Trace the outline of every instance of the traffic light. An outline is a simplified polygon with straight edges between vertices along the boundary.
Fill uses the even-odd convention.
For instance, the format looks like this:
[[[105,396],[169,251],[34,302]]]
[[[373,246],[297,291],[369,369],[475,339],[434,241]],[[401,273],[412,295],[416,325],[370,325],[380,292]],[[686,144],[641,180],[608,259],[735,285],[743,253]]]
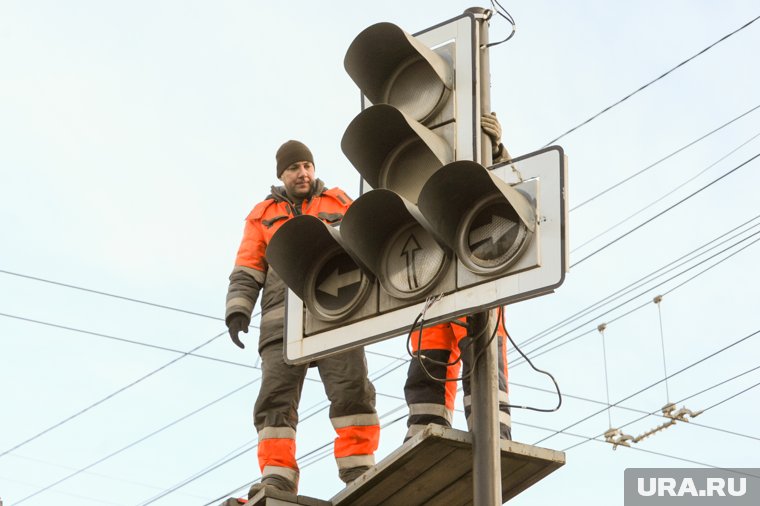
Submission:
[[[266,259],[290,288],[286,306],[286,361],[302,363],[349,348],[407,332],[422,311],[427,323],[439,322],[551,291],[563,281],[566,257],[564,186],[566,165],[563,150],[554,146],[487,170],[480,162],[490,161],[490,154],[481,154],[484,136],[480,129],[481,101],[490,84],[482,80],[480,33],[484,18],[468,11],[459,17],[413,36],[391,23],[378,23],[362,31],[351,44],[343,60],[347,72],[361,90],[365,107],[349,124],[340,143],[344,154],[372,189],[355,199],[337,229],[311,216],[297,217],[284,224],[271,240]]]

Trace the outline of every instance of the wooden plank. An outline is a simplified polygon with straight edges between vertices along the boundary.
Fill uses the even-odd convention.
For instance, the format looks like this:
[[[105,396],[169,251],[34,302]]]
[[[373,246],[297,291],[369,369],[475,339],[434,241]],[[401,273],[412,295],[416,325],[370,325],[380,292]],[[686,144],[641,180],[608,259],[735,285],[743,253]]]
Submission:
[[[386,468],[379,470],[371,489],[359,488],[354,496],[345,503],[357,506],[372,506],[381,505],[393,506],[397,504],[401,506],[410,506],[405,501],[406,494],[400,493],[411,484],[417,483],[438,460],[452,452],[453,448],[442,448],[434,444],[434,440],[424,440],[418,445],[414,446],[415,451],[400,458]],[[372,475],[366,478],[371,479]]]
[[[333,506],[445,506],[472,505],[472,464],[473,458],[470,433],[435,425],[429,425],[352,484],[332,498]],[[505,502],[520,493],[563,465],[565,461],[564,453],[510,441],[501,441],[502,469],[502,497]]]
[[[298,495],[268,488],[260,491],[243,506],[332,506],[332,502],[318,499],[306,496]]]
[[[440,495],[442,486],[451,483],[455,484],[471,475],[472,462],[471,457],[471,452],[466,448],[455,447],[453,451],[445,458],[438,461],[435,466],[430,468],[426,474],[403,490],[399,491],[408,506],[411,497],[418,503],[428,505],[436,497]],[[443,505],[450,505],[450,502],[444,502]]]

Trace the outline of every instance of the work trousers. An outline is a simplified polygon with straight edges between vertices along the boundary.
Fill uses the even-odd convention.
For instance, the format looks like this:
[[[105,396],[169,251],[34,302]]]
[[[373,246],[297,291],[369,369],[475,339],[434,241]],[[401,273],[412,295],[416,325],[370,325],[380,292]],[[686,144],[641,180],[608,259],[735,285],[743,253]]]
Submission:
[[[337,435],[334,444],[334,452],[341,479],[350,468],[374,465],[374,456],[379,440],[379,420],[375,407],[375,389],[368,377],[366,358],[363,349],[359,348],[315,361],[330,403],[329,416]],[[296,461],[295,437],[298,420],[298,409],[303,385],[309,365],[289,365],[284,362],[282,341],[269,344],[260,350],[262,361],[262,381],[254,409],[254,424],[258,432],[258,457],[263,479],[269,475],[277,475],[298,483],[299,471]]]
[[[409,410],[405,440],[410,438],[431,423],[451,427],[455,403],[456,392],[460,381],[441,382],[431,378],[444,379],[454,379],[458,377],[461,369],[464,378],[461,382],[464,393],[464,408],[468,429],[472,431],[472,418],[470,380],[469,376],[473,359],[471,339],[466,338],[466,329],[453,323],[446,323],[427,328],[422,332],[421,341],[418,332],[412,335],[412,350],[429,359],[422,358],[422,364],[416,356],[411,359],[404,389],[405,397]],[[498,393],[500,436],[503,439],[511,439],[511,421],[508,392],[507,359],[505,341],[506,332],[500,324],[497,332],[498,340]],[[456,362],[450,366],[441,365]]]

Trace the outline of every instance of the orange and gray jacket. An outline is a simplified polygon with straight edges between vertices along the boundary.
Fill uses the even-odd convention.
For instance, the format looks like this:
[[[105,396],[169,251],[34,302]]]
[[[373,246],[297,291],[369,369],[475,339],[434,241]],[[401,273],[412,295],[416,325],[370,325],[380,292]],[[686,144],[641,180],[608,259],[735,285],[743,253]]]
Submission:
[[[273,235],[283,223],[297,215],[306,214],[315,216],[330,224],[339,222],[352,201],[343,191],[337,188],[325,189],[322,181],[317,179],[311,196],[299,205],[293,203],[286,194],[284,187],[271,187],[271,193],[266,199],[255,206],[246,219],[243,238],[237,254],[234,268],[229,278],[230,282],[226,302],[226,318],[235,313],[242,313],[250,317],[262,287],[259,351],[267,344],[283,339],[285,286],[282,280],[274,271],[269,269],[265,256],[267,247]]]

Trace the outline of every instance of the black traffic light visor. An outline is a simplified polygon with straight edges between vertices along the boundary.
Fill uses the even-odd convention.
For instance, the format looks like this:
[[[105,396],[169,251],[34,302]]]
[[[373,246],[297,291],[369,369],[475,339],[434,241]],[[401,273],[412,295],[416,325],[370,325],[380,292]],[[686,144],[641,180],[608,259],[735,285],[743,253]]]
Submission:
[[[388,188],[402,195],[415,204],[419,192],[425,182],[439,168],[453,160],[452,148],[443,138],[392,106],[382,104],[369,107],[360,113],[348,126],[341,141],[341,148],[348,159],[367,182],[374,188]]]
[[[430,178],[421,191],[418,204],[419,209],[442,240],[453,247],[458,242],[457,235],[461,220],[478,203],[496,194],[504,197],[519,219],[529,231],[534,232],[536,225],[536,215],[534,207],[527,197],[499,178],[493,175],[482,165],[473,161],[462,160],[453,162],[443,167]]]
[[[373,104],[387,103],[395,106],[423,123],[434,114],[449,95],[453,85],[453,74],[451,64],[442,57],[396,25],[384,22],[373,25],[361,32],[351,44],[344,59],[344,67],[352,79]]]

